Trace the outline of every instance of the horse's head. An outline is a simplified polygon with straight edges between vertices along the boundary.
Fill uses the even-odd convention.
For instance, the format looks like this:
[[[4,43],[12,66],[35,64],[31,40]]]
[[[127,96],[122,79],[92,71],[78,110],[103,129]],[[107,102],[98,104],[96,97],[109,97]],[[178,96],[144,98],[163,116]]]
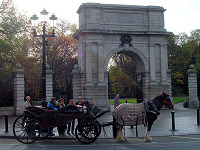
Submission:
[[[162,96],[164,100],[164,105],[170,109],[173,109],[173,103],[169,95],[163,92]]]

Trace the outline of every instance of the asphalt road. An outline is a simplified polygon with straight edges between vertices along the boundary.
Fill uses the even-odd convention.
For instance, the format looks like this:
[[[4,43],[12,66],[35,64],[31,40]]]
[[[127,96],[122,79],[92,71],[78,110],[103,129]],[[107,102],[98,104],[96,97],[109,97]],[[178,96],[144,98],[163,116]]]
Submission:
[[[89,145],[85,145],[80,143],[74,139],[50,139],[39,141],[34,142],[36,143],[30,144],[24,144],[20,143],[15,139],[0,139],[0,150],[53,150],[80,150],[132,150],[183,150],[199,150],[200,148],[200,135],[188,135],[186,136],[173,136],[157,137],[153,137],[153,142],[147,143],[143,141],[143,138],[127,138],[126,142],[117,143],[114,139],[97,139],[94,143]]]

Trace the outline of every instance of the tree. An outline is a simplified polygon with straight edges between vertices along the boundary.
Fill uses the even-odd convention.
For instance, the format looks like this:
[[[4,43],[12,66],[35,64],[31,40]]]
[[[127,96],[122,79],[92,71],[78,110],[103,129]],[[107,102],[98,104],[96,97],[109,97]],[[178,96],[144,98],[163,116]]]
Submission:
[[[71,24],[64,21],[62,21],[58,26],[58,30],[55,38],[53,38],[49,39],[50,43],[47,48],[47,61],[53,70],[54,91],[55,96],[60,97],[67,96],[68,99],[71,99],[73,97],[72,92],[73,94],[72,87],[72,78],[71,73],[74,67],[74,65],[78,63],[78,49],[77,40],[72,37],[73,34],[76,30],[76,26],[75,24]],[[70,34],[67,33],[71,32],[70,33]]]
[[[110,66],[109,73],[110,80],[112,84],[112,89],[114,92],[114,94],[120,94],[120,97],[133,97],[135,89],[136,82],[136,76],[135,78],[136,72],[136,68],[135,63],[133,60],[133,59],[126,55],[122,54],[115,54],[111,59],[112,65]]]
[[[6,99],[7,103],[13,100],[12,95],[13,95],[12,86],[12,75],[13,67],[14,69],[16,63],[20,63],[24,66],[24,63],[27,58],[28,53],[28,49],[30,45],[30,41],[28,32],[30,28],[30,23],[26,16],[18,12],[14,7],[11,0],[9,0],[5,3],[2,2],[0,14],[0,67],[0,86],[1,84],[0,91],[1,99]]]
[[[196,69],[199,70],[200,66],[200,59],[199,44],[200,30],[198,29],[193,31],[192,31],[190,36],[186,36],[188,35],[184,33],[182,33],[178,35],[171,35],[168,39],[168,56],[169,68],[171,69],[172,75],[172,91],[174,95],[176,95],[177,89],[182,89],[183,92],[187,94],[188,94],[188,77],[187,72],[191,64],[194,64]],[[182,41],[179,40],[181,39]]]

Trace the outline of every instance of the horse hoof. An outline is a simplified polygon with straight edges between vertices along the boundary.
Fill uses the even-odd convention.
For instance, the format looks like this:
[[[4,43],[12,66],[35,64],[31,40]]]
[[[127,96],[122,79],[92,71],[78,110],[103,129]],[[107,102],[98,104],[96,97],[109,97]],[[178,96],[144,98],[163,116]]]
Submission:
[[[118,142],[125,142],[125,139],[121,139],[119,140],[115,140]]]
[[[152,142],[152,138],[150,137],[145,137],[144,141],[147,142]]]

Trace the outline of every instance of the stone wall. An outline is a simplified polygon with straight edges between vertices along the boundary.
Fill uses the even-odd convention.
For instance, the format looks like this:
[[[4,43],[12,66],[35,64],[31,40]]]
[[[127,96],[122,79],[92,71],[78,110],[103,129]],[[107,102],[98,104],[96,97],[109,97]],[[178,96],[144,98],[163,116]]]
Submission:
[[[3,116],[7,114],[13,116],[15,115],[15,108],[13,107],[0,107],[0,116]]]
[[[21,67],[21,64],[17,63],[19,64],[16,64],[16,67],[14,73],[13,71],[14,77],[13,85],[14,87],[14,107],[15,115],[21,115],[23,112],[24,101],[25,97],[24,90],[24,71]]]
[[[188,80],[189,96],[189,108],[198,108],[199,106],[199,101],[197,93],[197,72],[195,68],[194,70],[194,65],[190,65],[190,69],[188,71]]]

